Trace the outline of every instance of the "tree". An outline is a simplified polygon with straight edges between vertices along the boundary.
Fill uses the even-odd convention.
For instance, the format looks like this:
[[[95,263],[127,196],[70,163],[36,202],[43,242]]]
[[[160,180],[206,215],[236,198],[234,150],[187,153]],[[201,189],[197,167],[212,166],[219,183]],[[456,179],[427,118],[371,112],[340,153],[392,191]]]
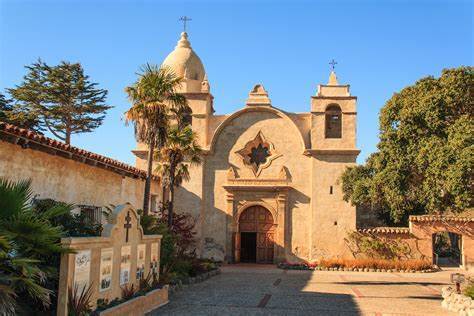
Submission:
[[[102,124],[106,111],[112,107],[105,104],[107,90],[97,88],[97,83],[90,82],[89,76],[85,75],[81,64],[62,61],[58,66],[49,66],[39,59],[38,61],[29,66],[24,67],[29,71],[23,78],[23,83],[8,91],[19,107],[29,111],[41,120],[42,126],[46,128],[56,137],[70,145],[72,134],[91,132]]]
[[[175,187],[179,187],[183,181],[189,181],[189,164],[193,165],[200,164],[202,160],[202,150],[196,140],[196,135],[189,125],[183,128],[178,124],[170,129],[164,146],[157,153],[157,157],[159,160],[158,170],[162,177],[163,183],[167,185],[170,193],[167,207],[168,209],[168,226],[171,227],[173,218],[174,192]]]
[[[41,213],[36,212],[30,203],[32,195],[30,187],[30,181],[11,182],[0,178],[0,315],[15,315],[19,308],[26,309],[31,302],[35,302],[46,307],[51,304],[51,291],[43,286],[53,272],[46,259],[52,256],[71,251],[60,244],[60,239],[63,235],[61,227],[49,224],[51,219],[70,211],[70,208],[63,205],[52,207]]]
[[[440,78],[427,77],[393,95],[381,110],[380,119],[380,140],[377,151],[369,157],[364,165],[348,168],[342,176],[344,199],[356,205],[369,207],[392,223],[406,222],[410,214],[461,212],[473,206],[474,125],[473,116],[474,67],[461,67],[444,70]]]
[[[40,133],[45,130],[41,126],[39,119],[33,112],[23,108],[20,106],[15,106],[11,99],[7,99],[7,98],[4,94],[0,93],[0,121],[15,125],[19,127],[29,129],[34,131]]]
[[[147,171],[147,175],[144,192],[143,211],[145,215],[148,215],[149,209],[149,202],[153,160],[153,155],[155,147],[159,150],[166,142],[167,133],[171,119],[171,108],[177,111],[181,108],[187,107],[187,102],[185,97],[176,90],[182,85],[183,78],[176,76],[169,68],[160,68],[155,65],[146,64],[141,70],[135,83],[125,89],[132,106],[125,114],[126,123],[133,122],[134,126],[136,141],[148,144]]]

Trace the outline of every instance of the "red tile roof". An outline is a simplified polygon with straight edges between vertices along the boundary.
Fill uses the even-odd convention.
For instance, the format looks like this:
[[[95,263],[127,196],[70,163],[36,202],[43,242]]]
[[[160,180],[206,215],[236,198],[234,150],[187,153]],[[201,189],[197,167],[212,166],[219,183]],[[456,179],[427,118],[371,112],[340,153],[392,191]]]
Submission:
[[[65,143],[45,136],[24,128],[2,122],[0,122],[0,140],[10,142],[21,146],[25,148],[29,148],[42,151],[54,155],[60,154],[63,158],[71,159],[97,167],[109,170],[124,176],[146,179],[146,172],[142,170],[121,162],[80,148],[65,144]],[[158,180],[158,176],[154,176],[154,180]]]
[[[410,232],[408,227],[374,227],[372,228],[360,229],[356,230],[361,233],[383,233],[402,234],[409,234]]]
[[[410,215],[409,220],[413,222],[425,222],[440,221],[445,222],[449,221],[456,222],[474,222],[474,217],[473,217],[468,214],[460,214],[459,216],[453,215],[427,215],[411,216]]]

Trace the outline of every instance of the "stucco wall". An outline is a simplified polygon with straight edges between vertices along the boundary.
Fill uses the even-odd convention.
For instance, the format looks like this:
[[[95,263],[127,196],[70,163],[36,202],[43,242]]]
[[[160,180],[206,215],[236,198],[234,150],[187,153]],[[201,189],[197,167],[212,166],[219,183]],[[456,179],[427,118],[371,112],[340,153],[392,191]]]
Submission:
[[[129,202],[136,208],[142,208],[144,180],[123,176],[111,171],[96,167],[74,160],[64,158],[32,149],[24,149],[20,146],[0,141],[0,176],[11,180],[32,179],[32,191],[39,198],[49,198],[69,203],[102,206],[113,204],[117,205]],[[151,192],[157,192],[157,184],[153,183]]]
[[[315,155],[312,161],[312,182],[313,180],[312,203],[313,215],[311,223],[313,228],[313,232],[311,238],[312,245],[311,250],[311,259],[314,260],[331,257],[349,257],[352,255],[344,249],[346,249],[344,240],[349,232],[356,230],[356,212],[355,207],[344,201],[341,186],[338,180],[340,176],[347,166],[355,164],[355,157],[348,155]]]

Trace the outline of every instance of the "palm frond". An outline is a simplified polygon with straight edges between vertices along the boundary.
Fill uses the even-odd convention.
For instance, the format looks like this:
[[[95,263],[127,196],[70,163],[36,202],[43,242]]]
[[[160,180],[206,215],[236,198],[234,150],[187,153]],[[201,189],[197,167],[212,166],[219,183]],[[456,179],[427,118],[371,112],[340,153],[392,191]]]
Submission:
[[[22,212],[26,209],[29,208],[29,204],[32,196],[31,184],[31,180],[23,180],[16,182],[14,182],[4,178],[0,178],[0,219],[6,219],[11,217]]]

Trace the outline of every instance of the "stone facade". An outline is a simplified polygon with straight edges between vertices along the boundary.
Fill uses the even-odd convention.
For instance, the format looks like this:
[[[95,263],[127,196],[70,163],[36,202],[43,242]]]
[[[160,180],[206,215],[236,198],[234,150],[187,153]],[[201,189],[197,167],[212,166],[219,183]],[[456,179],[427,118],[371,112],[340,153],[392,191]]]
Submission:
[[[274,262],[285,260],[315,260],[322,257],[342,257],[351,255],[343,241],[348,232],[356,229],[355,207],[343,201],[338,178],[345,168],[355,164],[359,151],[356,147],[356,97],[350,95],[349,86],[338,84],[335,73],[331,72],[329,84],[319,85],[315,95],[311,97],[307,113],[292,113],[281,110],[274,106],[263,86],[258,84],[251,90],[247,101],[238,112],[226,115],[215,115],[213,97],[210,91],[210,85],[202,63],[192,49],[186,33],[183,33],[174,51],[168,56],[163,64],[184,77],[186,83],[180,88],[193,111],[192,125],[205,152],[204,163],[200,166],[191,168],[191,180],[176,191],[175,210],[189,212],[199,219],[197,230],[199,241],[199,251],[202,256],[219,260],[236,261],[236,254],[241,246],[239,220],[243,211],[257,205],[266,209],[273,220],[273,226],[265,241],[257,239],[257,243],[274,243]],[[146,163],[146,145],[138,144],[134,152],[137,156],[137,168],[144,168]]]

